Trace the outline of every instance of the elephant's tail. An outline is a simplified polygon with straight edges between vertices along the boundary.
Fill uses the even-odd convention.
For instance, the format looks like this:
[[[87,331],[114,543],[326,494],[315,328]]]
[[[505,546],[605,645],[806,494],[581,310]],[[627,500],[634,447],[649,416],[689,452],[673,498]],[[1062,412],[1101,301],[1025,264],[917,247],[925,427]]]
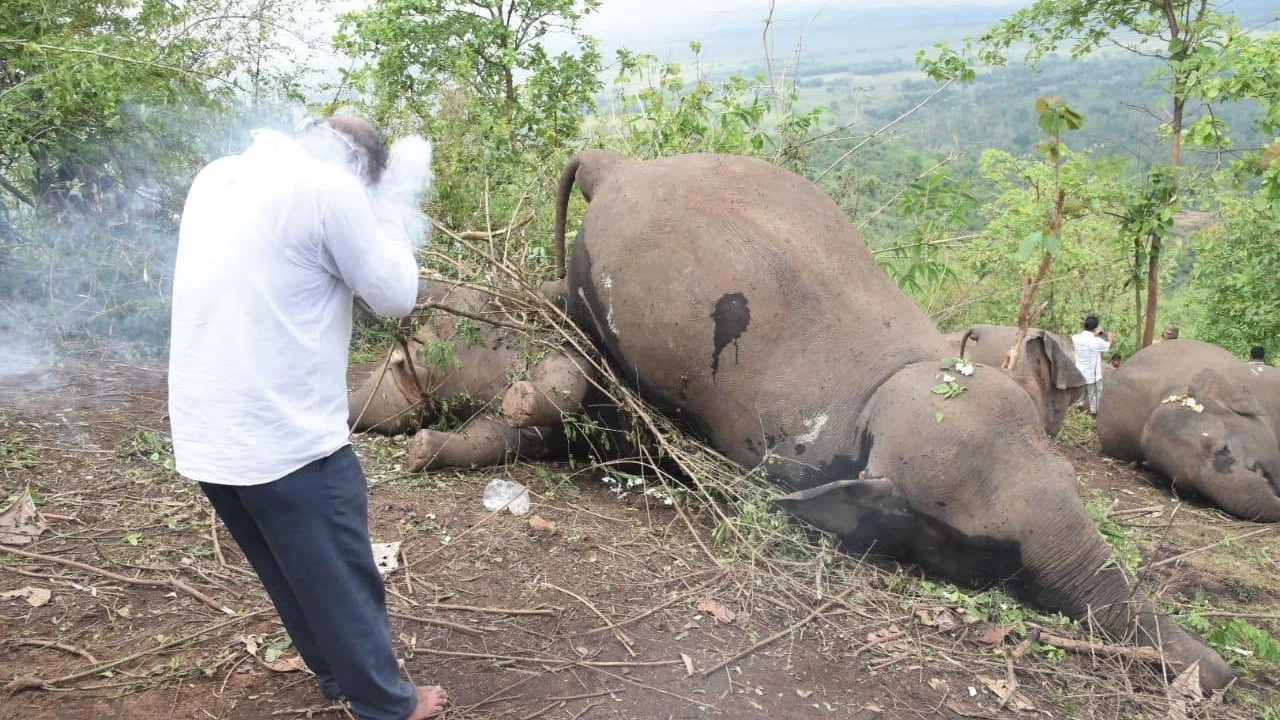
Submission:
[[[965,331],[962,337],[960,344],[959,355],[960,359],[964,359],[966,346],[970,338],[973,337],[976,342],[977,338],[972,327]]]
[[[590,149],[575,154],[564,167],[556,190],[555,229],[555,267],[558,279],[566,278],[566,257],[565,244],[567,212],[572,190],[576,183],[585,198],[590,202],[598,185],[605,176],[607,170],[627,160],[624,156],[610,151]]]

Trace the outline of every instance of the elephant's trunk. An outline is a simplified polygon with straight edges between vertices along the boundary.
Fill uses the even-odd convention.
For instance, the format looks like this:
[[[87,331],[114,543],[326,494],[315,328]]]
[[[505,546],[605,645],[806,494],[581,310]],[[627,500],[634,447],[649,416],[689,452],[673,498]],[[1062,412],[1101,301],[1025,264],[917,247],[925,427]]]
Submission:
[[[1196,635],[1180,627],[1167,616],[1160,613],[1151,601],[1137,591],[1135,583],[1124,570],[1115,564],[1112,551],[1088,517],[1083,515],[1072,519],[1063,518],[1057,531],[1024,549],[1025,564],[1038,570],[1036,591],[1041,604],[1083,621],[1091,623],[1113,638],[1157,649],[1166,660],[1169,675],[1175,675],[1198,661],[1201,687],[1207,690],[1220,690],[1231,681],[1233,674],[1221,656]]]

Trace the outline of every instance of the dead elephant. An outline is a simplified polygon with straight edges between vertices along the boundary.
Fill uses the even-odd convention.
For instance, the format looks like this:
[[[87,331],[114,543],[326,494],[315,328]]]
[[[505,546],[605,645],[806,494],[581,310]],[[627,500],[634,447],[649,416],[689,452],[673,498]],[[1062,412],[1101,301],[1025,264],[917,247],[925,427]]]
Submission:
[[[939,330],[879,267],[844,212],[815,184],[766,162],[736,155],[688,154],[644,162],[590,149],[575,156],[564,169],[557,196],[557,258],[563,258],[565,214],[575,184],[590,204],[572,250],[565,301],[575,321],[596,339],[617,370],[651,402],[697,429],[715,448],[743,468],[765,467],[772,480],[790,492],[778,501],[794,515],[837,535],[851,552],[873,551],[918,564],[935,575],[973,587],[1001,586],[1035,606],[1098,622],[1110,634],[1162,649],[1176,668],[1197,663],[1203,688],[1224,688],[1233,674],[1213,648],[1160,613],[1117,563],[1078,495],[1074,471],[1042,432],[1038,407],[1016,381],[993,368],[980,368],[968,378],[942,361],[953,355]]]
[[[1194,339],[1166,340],[1143,349],[1108,377],[1098,417],[1098,430],[1103,453],[1125,461],[1144,461],[1171,481],[1174,490],[1189,490],[1241,519],[1264,522],[1280,522],[1280,370],[1265,366],[1250,366],[1220,347]]]
[[[1024,340],[1018,366],[1009,373],[1036,403],[1040,413],[1042,425],[1049,437],[1056,437],[1071,407],[1083,394],[1086,382],[1076,366],[1072,355],[1058,336],[1037,328],[1030,328]],[[1016,336],[1017,327],[979,324],[959,333],[952,333],[945,336],[957,356],[999,369]]]
[[[522,331],[485,322],[487,318],[504,317],[494,297],[482,291],[423,278],[419,285],[419,305],[432,303],[473,316],[467,317],[441,309],[430,310],[407,344],[410,354],[397,347],[384,362],[372,369],[349,397],[349,423],[354,431],[371,431],[389,434],[416,433],[408,451],[412,471],[444,467],[477,467],[495,465],[514,458],[539,459],[564,456],[569,444],[563,424],[563,415],[579,412],[589,384],[583,359],[567,351],[541,352],[534,358]],[[452,433],[425,427],[446,419],[463,425]]]

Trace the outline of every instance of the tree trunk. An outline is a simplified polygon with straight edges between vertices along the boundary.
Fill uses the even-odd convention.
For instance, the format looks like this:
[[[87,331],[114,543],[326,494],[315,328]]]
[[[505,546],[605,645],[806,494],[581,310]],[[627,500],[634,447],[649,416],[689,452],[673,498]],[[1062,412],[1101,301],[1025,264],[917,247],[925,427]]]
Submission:
[[[1132,275],[1132,281],[1134,290],[1135,334],[1135,343],[1136,349],[1141,349],[1141,339],[1143,335],[1144,323],[1140,260],[1141,256],[1142,242],[1141,237],[1136,237],[1134,241],[1134,261]]]
[[[1142,347],[1148,347],[1154,340],[1158,311],[1160,279],[1159,275],[1162,244],[1162,240],[1157,234],[1150,237],[1150,251],[1148,261],[1148,282],[1146,323],[1143,338]],[[1175,183],[1177,182],[1182,153],[1182,140],[1181,135],[1184,120],[1186,84],[1180,77],[1175,83],[1172,115],[1171,120],[1171,165]],[[1176,186],[1171,200],[1176,197],[1177,191]]]

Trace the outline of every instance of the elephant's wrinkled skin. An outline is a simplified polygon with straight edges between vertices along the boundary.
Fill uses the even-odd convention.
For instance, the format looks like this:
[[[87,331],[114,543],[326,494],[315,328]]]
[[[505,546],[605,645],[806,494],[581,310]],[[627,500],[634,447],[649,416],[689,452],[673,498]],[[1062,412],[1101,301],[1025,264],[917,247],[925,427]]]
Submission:
[[[1089,615],[1110,633],[1162,648],[1177,668],[1198,662],[1203,687],[1222,688],[1233,676],[1220,655],[1159,613],[1118,566],[1078,495],[1073,468],[1050,447],[1033,400],[1012,378],[985,366],[958,381],[969,389],[951,400],[930,391],[940,384],[940,360],[952,355],[942,334],[878,266],[845,214],[825,193],[804,178],[753,158],[705,154],[676,156],[644,163],[590,149],[574,157],[563,172],[557,198],[557,257],[562,259],[565,212],[575,183],[590,203],[568,267],[568,305],[574,319],[602,345],[609,359],[649,400],[698,429],[714,447],[745,469],[766,463],[770,478],[792,492],[778,501],[797,517],[837,534],[850,552],[873,551],[916,563],[936,575],[971,586],[1003,586],[1032,604],[1079,618]]]
[[[349,397],[349,423],[353,430],[394,434],[416,432],[409,450],[411,470],[444,467],[479,467],[497,464],[513,458],[540,459],[565,456],[569,444],[562,424],[563,415],[580,411],[588,386],[584,361],[565,352],[551,353],[531,364],[516,331],[434,309],[409,341],[410,358],[398,347],[387,361],[372,369]],[[419,304],[431,302],[480,317],[500,312],[488,293],[423,278],[419,284]],[[467,423],[454,433],[422,428],[446,413]]]
[[[1235,516],[1251,521],[1280,522],[1280,371],[1266,366],[1251,366],[1217,346],[1190,339],[1165,340],[1140,351],[1107,377],[1098,416],[1098,428],[1103,453],[1125,461],[1144,461],[1171,480],[1174,490],[1190,490]],[[1168,398],[1184,396],[1203,407],[1201,413],[1179,402],[1165,402]]]
[[[1044,429],[1050,437],[1056,437],[1071,407],[1083,394],[1086,383],[1076,366],[1071,354],[1056,335],[1037,328],[1030,328],[1024,340],[1018,366],[1009,373],[1037,404]],[[1016,336],[1017,328],[1011,326],[975,325],[967,330],[945,336],[954,354],[999,369]]]

